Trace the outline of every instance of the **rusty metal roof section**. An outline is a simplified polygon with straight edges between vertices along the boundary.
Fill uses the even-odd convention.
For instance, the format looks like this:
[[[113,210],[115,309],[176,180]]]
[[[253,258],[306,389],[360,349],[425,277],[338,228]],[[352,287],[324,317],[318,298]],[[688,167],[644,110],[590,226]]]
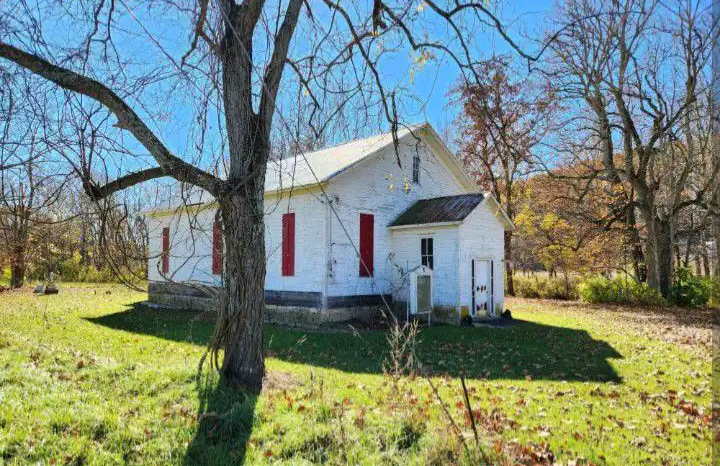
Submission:
[[[483,193],[475,193],[426,199],[418,201],[401,214],[398,218],[389,225],[389,227],[451,222],[459,222],[463,220],[483,201],[484,197]]]

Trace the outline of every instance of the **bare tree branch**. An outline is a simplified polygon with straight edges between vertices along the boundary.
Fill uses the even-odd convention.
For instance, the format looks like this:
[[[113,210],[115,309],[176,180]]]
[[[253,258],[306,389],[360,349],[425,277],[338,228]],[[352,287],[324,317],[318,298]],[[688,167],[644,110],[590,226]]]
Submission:
[[[6,43],[0,43],[0,57],[7,59],[39,75],[65,89],[85,95],[101,103],[118,118],[117,126],[132,133],[135,137],[150,153],[158,163],[165,174],[173,177],[180,181],[192,183],[214,194],[220,191],[221,181],[214,176],[186,162],[172,154],[169,150],[146,125],[136,113],[116,94],[104,85],[93,79],[55,65],[36,55],[26,52]]]
[[[163,169],[159,167],[152,168],[131,173],[123,176],[113,181],[101,186],[97,186],[92,180],[83,180],[83,187],[88,196],[95,201],[105,198],[119,191],[149,180],[167,176]]]

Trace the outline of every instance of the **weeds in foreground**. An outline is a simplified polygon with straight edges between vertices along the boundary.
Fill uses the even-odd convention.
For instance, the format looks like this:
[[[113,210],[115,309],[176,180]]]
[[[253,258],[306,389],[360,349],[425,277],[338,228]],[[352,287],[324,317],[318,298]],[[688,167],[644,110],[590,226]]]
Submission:
[[[407,376],[415,377],[422,367],[418,358],[417,353],[419,328],[416,320],[408,321],[401,323],[394,316],[387,332],[386,339],[388,346],[388,352],[386,357],[383,362],[383,373],[392,383],[393,388],[397,391],[399,381],[402,377]]]
[[[401,395],[403,385],[417,387],[417,381],[425,379],[441,409],[454,440],[443,448],[443,458],[426,458],[429,465],[440,459],[447,464],[493,465],[498,464],[530,465],[537,466],[554,464],[555,456],[545,443],[540,445],[512,443],[507,443],[496,435],[500,424],[496,419],[502,416],[497,412],[488,415],[482,411],[473,409],[466,381],[465,374],[461,374],[462,401],[455,404],[463,423],[459,423],[451,412],[450,405],[440,391],[429,374],[423,373],[422,366],[417,354],[419,330],[417,321],[401,322],[394,318],[387,333],[388,354],[383,365],[384,375],[391,387],[392,396],[396,397],[395,406],[405,411],[406,417],[403,426],[401,439],[398,443],[399,448],[408,448],[415,443],[424,432],[424,423],[420,424],[414,410],[419,400],[413,396],[408,397]],[[474,444],[467,441],[467,428],[471,429]],[[346,435],[341,429],[341,439]],[[492,444],[491,455],[487,450]],[[417,413],[423,413],[421,408]]]

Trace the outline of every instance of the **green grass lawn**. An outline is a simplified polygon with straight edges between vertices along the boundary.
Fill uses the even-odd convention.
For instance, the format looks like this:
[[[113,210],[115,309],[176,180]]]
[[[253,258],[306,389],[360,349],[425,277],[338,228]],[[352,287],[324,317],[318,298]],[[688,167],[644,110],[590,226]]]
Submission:
[[[61,284],[60,295],[37,297],[27,291],[0,293],[0,464],[284,464],[460,464],[469,462],[445,414],[424,377],[401,379],[396,388],[381,370],[389,350],[383,331],[340,332],[321,334],[267,327],[265,337],[269,378],[262,396],[252,398],[221,387],[211,374],[197,379],[197,365],[213,328],[208,319],[190,313],[149,310],[137,305],[146,295],[111,285],[80,286]],[[448,410],[469,445],[474,443],[458,376],[467,373],[470,397],[485,448],[498,463],[511,451],[528,451],[524,446],[545,444],[559,463],[626,465],[698,465],[711,463],[711,429],[708,421],[711,401],[709,333],[706,313],[589,308],[573,303],[509,300],[508,305],[523,323],[504,329],[435,327],[421,330],[418,357],[438,388]]]

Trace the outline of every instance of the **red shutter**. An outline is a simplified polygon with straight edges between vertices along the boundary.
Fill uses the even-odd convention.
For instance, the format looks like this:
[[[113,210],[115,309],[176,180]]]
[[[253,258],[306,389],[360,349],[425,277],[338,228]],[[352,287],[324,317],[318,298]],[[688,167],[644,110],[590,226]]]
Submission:
[[[162,231],[162,252],[161,256],[162,264],[162,273],[166,275],[169,271],[169,251],[170,247],[169,234],[169,228],[165,227]]]
[[[215,221],[213,225],[212,240],[213,244],[212,257],[212,273],[215,275],[221,275],[222,271],[223,255],[223,245],[222,230],[218,221]]]
[[[374,246],[374,239],[373,235],[374,227],[374,216],[371,214],[360,214],[360,240],[359,244],[360,256],[360,277],[368,277],[373,276],[374,268],[373,260]]]
[[[282,276],[294,276],[295,252],[295,213],[287,213],[283,215],[282,222]]]

